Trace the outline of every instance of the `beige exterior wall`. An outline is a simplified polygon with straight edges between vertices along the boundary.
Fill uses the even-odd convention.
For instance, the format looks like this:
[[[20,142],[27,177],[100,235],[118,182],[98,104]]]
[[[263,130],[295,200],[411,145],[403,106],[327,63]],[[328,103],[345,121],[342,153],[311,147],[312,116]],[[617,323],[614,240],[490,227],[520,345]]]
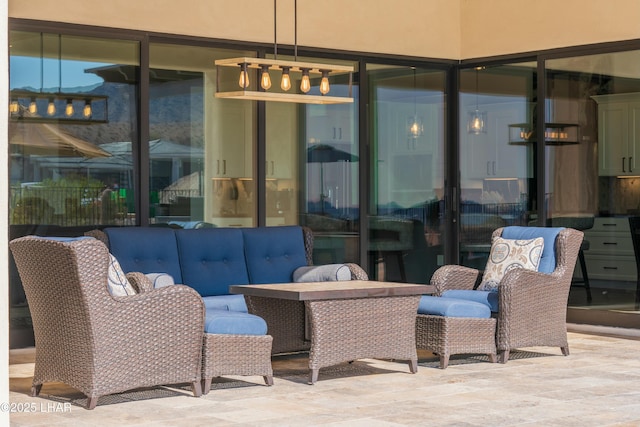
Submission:
[[[447,59],[464,59],[603,42],[640,38],[640,1],[635,0],[385,0],[323,0],[319,2],[298,2],[298,46]],[[9,0],[9,16],[14,17],[208,37],[224,39],[274,43],[273,2],[261,0],[247,0],[240,2],[225,0],[111,0],[100,2],[81,0],[35,0],[25,1]],[[294,0],[279,0],[278,5],[278,43],[292,45],[294,41]]]
[[[460,0],[462,42],[461,55],[464,59],[508,54],[563,47],[640,38],[640,1],[635,0]]]
[[[298,46],[439,58],[459,58],[460,48],[459,1],[450,0],[432,0],[427,2],[415,0],[323,0],[319,2],[298,1]],[[272,1],[256,0],[233,1],[225,0],[135,0],[113,0],[98,2],[82,0],[34,0],[26,1],[9,0],[9,13],[11,17],[54,21],[226,39],[274,43],[273,5]],[[279,0],[277,10],[278,44],[294,44],[294,0]]]

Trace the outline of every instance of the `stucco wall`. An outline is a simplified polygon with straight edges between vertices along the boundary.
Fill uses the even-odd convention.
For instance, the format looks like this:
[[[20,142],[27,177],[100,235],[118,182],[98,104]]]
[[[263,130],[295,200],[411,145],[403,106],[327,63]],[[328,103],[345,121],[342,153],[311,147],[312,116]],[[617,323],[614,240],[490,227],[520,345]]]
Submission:
[[[449,59],[464,59],[602,42],[640,38],[640,0],[334,0],[322,0],[318,2],[298,1],[298,42],[300,46]],[[27,1],[9,0],[9,17],[16,17],[218,38],[273,43],[273,2],[266,0],[245,0],[241,2],[225,0],[108,0],[100,2],[81,0],[31,0]],[[294,44],[294,0],[278,0],[278,44]]]
[[[323,48],[440,58],[458,58],[460,51],[459,2],[454,0],[432,0],[428,1],[410,0],[323,0],[316,2],[298,0],[298,45]],[[98,2],[82,0],[32,0],[26,1],[9,0],[9,13],[11,17],[54,21],[228,39],[274,43],[273,2],[262,0],[231,1],[227,0],[110,0]],[[277,10],[278,43],[294,44],[294,0],[279,0]]]
[[[509,54],[562,47],[640,38],[640,1],[635,0],[460,0],[461,16],[461,59]]]

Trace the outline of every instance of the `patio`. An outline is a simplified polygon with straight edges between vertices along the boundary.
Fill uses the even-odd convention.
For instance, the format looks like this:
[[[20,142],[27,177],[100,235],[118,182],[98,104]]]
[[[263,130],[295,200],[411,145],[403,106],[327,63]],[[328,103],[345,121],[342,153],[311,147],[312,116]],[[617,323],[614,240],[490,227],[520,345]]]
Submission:
[[[10,350],[10,400],[17,408],[26,403],[36,412],[11,413],[11,425],[18,426],[82,426],[125,425],[210,426],[261,425],[273,426],[296,425],[372,426],[426,425],[431,426],[640,426],[640,333],[632,329],[630,336],[616,336],[617,329],[569,324],[570,357],[562,357],[558,349],[544,347],[512,352],[511,359],[504,365],[487,363],[487,356],[453,356],[446,370],[438,369],[439,359],[429,352],[420,352],[418,374],[408,374],[408,368],[397,363],[367,359],[323,369],[316,385],[307,385],[308,368],[306,355],[277,356],[273,359],[274,387],[266,387],[261,377],[227,377],[215,380],[210,393],[202,398],[193,398],[186,387],[159,387],[103,397],[94,411],[83,409],[85,397],[63,384],[45,384],[39,398],[29,398],[34,357],[34,348]]]

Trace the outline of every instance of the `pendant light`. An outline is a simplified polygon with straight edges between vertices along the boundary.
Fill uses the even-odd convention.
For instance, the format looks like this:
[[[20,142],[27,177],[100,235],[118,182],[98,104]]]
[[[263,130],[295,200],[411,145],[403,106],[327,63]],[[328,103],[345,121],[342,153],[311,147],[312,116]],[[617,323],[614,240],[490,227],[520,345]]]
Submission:
[[[215,60],[218,78],[215,97],[220,98],[241,99],[319,104],[353,103],[352,86],[354,67],[338,65],[301,62],[297,60],[297,0],[294,0],[294,61],[277,60],[277,1],[274,0],[274,59],[258,58],[236,58]],[[220,67],[239,67],[238,89],[226,91],[220,88]],[[348,96],[328,95],[331,89],[329,76],[337,74],[348,74]],[[258,90],[252,90],[249,78],[249,71],[255,69],[259,74],[258,83]],[[281,72],[281,78],[279,87],[272,92],[271,72]],[[296,93],[292,92],[292,73],[300,77],[300,83]],[[313,94],[313,84],[312,75],[320,77],[317,89],[320,95]]]
[[[413,72],[413,97],[414,109],[413,116],[409,117],[408,122],[408,135],[410,138],[417,139],[424,134],[424,127],[422,119],[418,117],[417,112],[417,95],[416,72],[416,67],[414,66],[410,68],[412,68]]]
[[[478,104],[479,80],[478,76],[479,70],[483,69],[483,67],[476,67],[475,70],[476,85],[475,89],[476,99],[476,106],[474,111],[467,113],[469,114],[467,126],[467,130],[469,134],[480,135],[478,134],[487,133],[486,119],[486,112],[479,111]]]

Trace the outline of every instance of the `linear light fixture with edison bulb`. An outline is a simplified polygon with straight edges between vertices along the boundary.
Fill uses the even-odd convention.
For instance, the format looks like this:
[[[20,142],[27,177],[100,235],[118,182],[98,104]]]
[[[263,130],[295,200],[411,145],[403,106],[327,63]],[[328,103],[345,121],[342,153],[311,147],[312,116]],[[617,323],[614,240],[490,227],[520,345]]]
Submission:
[[[45,55],[44,46],[44,34],[40,32],[40,90],[12,89],[10,93],[9,115],[11,120],[35,122],[81,124],[108,123],[108,96],[88,93],[68,93],[62,92],[62,36],[58,33],[58,87],[56,92],[47,92],[43,90],[44,70],[43,64]],[[97,105],[99,110],[98,117],[94,117],[94,105]]]
[[[243,57],[216,60],[216,97],[220,98],[319,104],[353,103],[352,90],[352,85],[354,66],[314,63],[297,61],[297,1],[294,1],[295,13],[295,24],[294,61],[277,60],[277,42],[274,42],[274,59]],[[239,72],[238,87],[230,90],[221,89],[221,67],[230,67],[237,68]],[[331,90],[330,76],[347,76],[348,86],[348,96],[329,95]],[[276,32],[277,1],[274,0],[274,40]],[[272,77],[281,75],[279,85],[272,86]],[[295,86],[291,83],[294,78],[300,82],[295,91],[290,90]],[[251,84],[251,74],[258,76],[253,88]],[[314,89],[314,82],[318,82],[318,88]]]

